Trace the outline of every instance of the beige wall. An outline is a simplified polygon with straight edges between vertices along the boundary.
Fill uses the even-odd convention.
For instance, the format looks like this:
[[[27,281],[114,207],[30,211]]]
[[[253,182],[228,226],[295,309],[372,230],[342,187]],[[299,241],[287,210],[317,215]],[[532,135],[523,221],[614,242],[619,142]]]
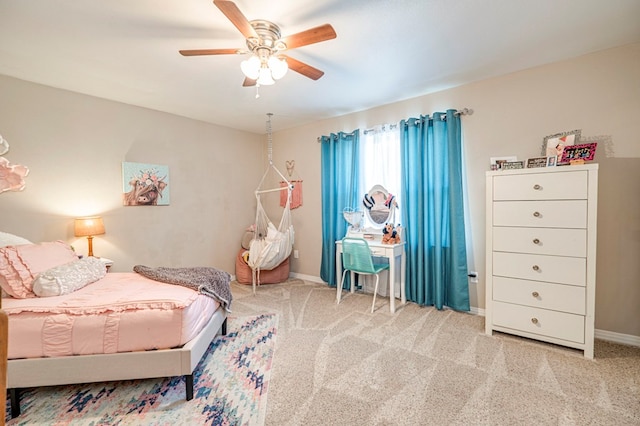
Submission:
[[[601,143],[595,159],[600,164],[596,320],[596,329],[636,336],[640,334],[640,212],[640,44],[634,44],[459,87],[362,112],[348,115],[281,132],[274,135],[274,157],[279,165],[286,160],[294,160],[304,183],[304,206],[293,212],[296,235],[296,245],[301,257],[292,261],[292,268],[302,275],[319,276],[321,248],[318,242],[321,238],[320,163],[320,147],[316,140],[318,136],[340,131],[349,131],[384,123],[395,123],[401,119],[451,108],[472,108],[476,113],[463,118],[470,224],[469,268],[480,272],[480,283],[470,285],[472,307],[484,308],[485,206],[485,172],[489,167],[489,156],[517,155],[520,160],[539,155],[544,136],[567,130],[582,129],[582,137],[609,136],[612,142],[613,156],[607,157]]]
[[[27,165],[32,169],[24,192],[0,194],[0,230],[16,233],[36,241],[62,239],[73,243],[80,252],[86,252],[86,242],[73,237],[72,217],[100,213],[105,219],[108,234],[95,238],[95,254],[115,259],[115,271],[129,271],[136,263],[167,266],[212,265],[234,273],[234,255],[244,228],[254,221],[255,203],[253,193],[265,167],[265,137],[55,89],[0,76],[0,132],[12,146],[6,157],[14,163]],[[480,273],[480,283],[470,285],[472,306],[484,309],[485,175],[491,156],[516,155],[521,159],[539,155],[543,136],[562,131],[582,128],[582,136],[610,136],[614,155],[607,157],[601,145],[596,158],[600,166],[600,176],[596,318],[596,329],[640,337],[640,209],[640,119],[640,44],[635,44],[472,84],[333,119],[274,133],[274,162],[284,173],[286,160],[295,160],[297,175],[303,180],[304,206],[292,211],[300,259],[292,259],[292,272],[313,278],[319,276],[321,249],[320,148],[316,137],[333,132],[349,131],[451,108],[472,108],[476,113],[463,118],[470,222],[469,264]],[[169,165],[171,174],[171,207],[121,207],[121,161],[144,162]],[[271,218],[278,218],[277,199],[267,200]]]
[[[253,192],[263,170],[263,136],[238,131],[150,110],[126,105],[0,76],[0,132],[10,145],[10,151],[4,156],[13,163],[27,165],[30,171],[24,192],[6,192],[0,195],[0,230],[17,234],[36,242],[61,239],[73,244],[79,253],[86,254],[87,241],[73,237],[73,217],[97,214],[103,216],[107,233],[94,239],[94,254],[115,260],[113,271],[130,271],[135,264],[154,266],[214,266],[234,273],[234,256],[244,229],[255,220],[255,203]],[[144,206],[122,207],[122,161],[168,165],[170,173],[170,206]]]

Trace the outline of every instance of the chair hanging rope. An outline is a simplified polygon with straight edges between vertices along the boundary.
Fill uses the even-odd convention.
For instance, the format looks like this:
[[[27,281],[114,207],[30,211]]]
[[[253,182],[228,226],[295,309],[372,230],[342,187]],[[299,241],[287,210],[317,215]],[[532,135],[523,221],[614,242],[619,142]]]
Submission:
[[[290,256],[294,241],[294,230],[292,225],[290,203],[293,186],[276,167],[273,163],[272,154],[272,139],[271,118],[273,114],[269,113],[267,123],[268,147],[268,154],[269,164],[255,192],[257,205],[256,210],[256,229],[255,236],[250,245],[248,264],[252,270],[252,281],[254,294],[259,281],[260,270],[270,270],[275,268]],[[276,228],[267,215],[262,203],[261,196],[268,193],[287,190],[287,201],[278,227]],[[270,189],[261,189],[264,182],[270,170],[274,170],[287,185]]]

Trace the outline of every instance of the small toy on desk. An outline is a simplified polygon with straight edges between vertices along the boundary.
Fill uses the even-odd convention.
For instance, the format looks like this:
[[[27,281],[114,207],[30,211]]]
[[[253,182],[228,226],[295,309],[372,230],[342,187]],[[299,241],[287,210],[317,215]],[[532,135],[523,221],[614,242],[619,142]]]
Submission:
[[[397,244],[401,242],[400,233],[395,229],[394,225],[390,223],[386,223],[383,229],[383,233],[382,242],[384,244]]]

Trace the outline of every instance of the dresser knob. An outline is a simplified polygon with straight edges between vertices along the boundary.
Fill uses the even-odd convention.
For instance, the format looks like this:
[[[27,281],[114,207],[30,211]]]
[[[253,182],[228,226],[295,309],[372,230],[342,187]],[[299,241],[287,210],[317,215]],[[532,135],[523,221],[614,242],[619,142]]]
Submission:
[[[540,213],[536,211],[536,212],[533,213],[533,216],[537,218],[541,216],[541,215]]]
[[[540,244],[540,240],[536,238],[533,240],[533,243],[537,245]]]
[[[531,293],[533,294],[531,295],[535,298],[538,298],[539,297],[539,293],[535,291]]]
[[[540,269],[538,265],[533,265],[532,269],[535,271],[539,271]]]
[[[534,190],[540,190],[542,188],[539,184],[535,184],[533,187]]]
[[[531,318],[531,322],[534,324],[538,324],[538,319],[534,317],[535,318]]]

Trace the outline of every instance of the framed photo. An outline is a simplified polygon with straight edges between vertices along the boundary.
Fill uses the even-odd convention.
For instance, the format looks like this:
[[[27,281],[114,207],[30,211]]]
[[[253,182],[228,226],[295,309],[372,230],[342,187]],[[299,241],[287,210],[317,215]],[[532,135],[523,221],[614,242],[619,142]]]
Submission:
[[[571,130],[573,131],[564,132],[552,135],[546,136],[543,140],[541,155],[547,157],[556,155],[558,161],[561,159],[563,150],[567,146],[573,145],[580,140],[581,130]]]
[[[520,169],[524,168],[524,162],[522,161],[509,161],[511,162],[506,162],[502,164],[501,170],[516,169]]]
[[[558,164],[568,164],[572,162],[578,161],[583,162],[588,161],[592,161],[594,158],[597,146],[597,143],[589,143],[585,144],[579,144],[571,146],[566,147],[563,151],[562,157]]]
[[[552,167],[556,166],[557,162],[557,157],[554,155],[555,156],[551,156],[547,157],[547,163],[546,167]]]
[[[154,206],[169,205],[170,201],[169,194],[169,173],[168,166],[140,163],[122,162],[123,188],[123,205],[128,206]]]
[[[532,168],[547,167],[548,159],[548,157],[535,157],[531,158],[528,158],[526,164],[526,168]]]
[[[491,170],[498,170],[502,169],[502,165],[507,162],[513,162],[517,161],[517,157],[515,156],[507,156],[503,157],[490,157],[490,160]]]

